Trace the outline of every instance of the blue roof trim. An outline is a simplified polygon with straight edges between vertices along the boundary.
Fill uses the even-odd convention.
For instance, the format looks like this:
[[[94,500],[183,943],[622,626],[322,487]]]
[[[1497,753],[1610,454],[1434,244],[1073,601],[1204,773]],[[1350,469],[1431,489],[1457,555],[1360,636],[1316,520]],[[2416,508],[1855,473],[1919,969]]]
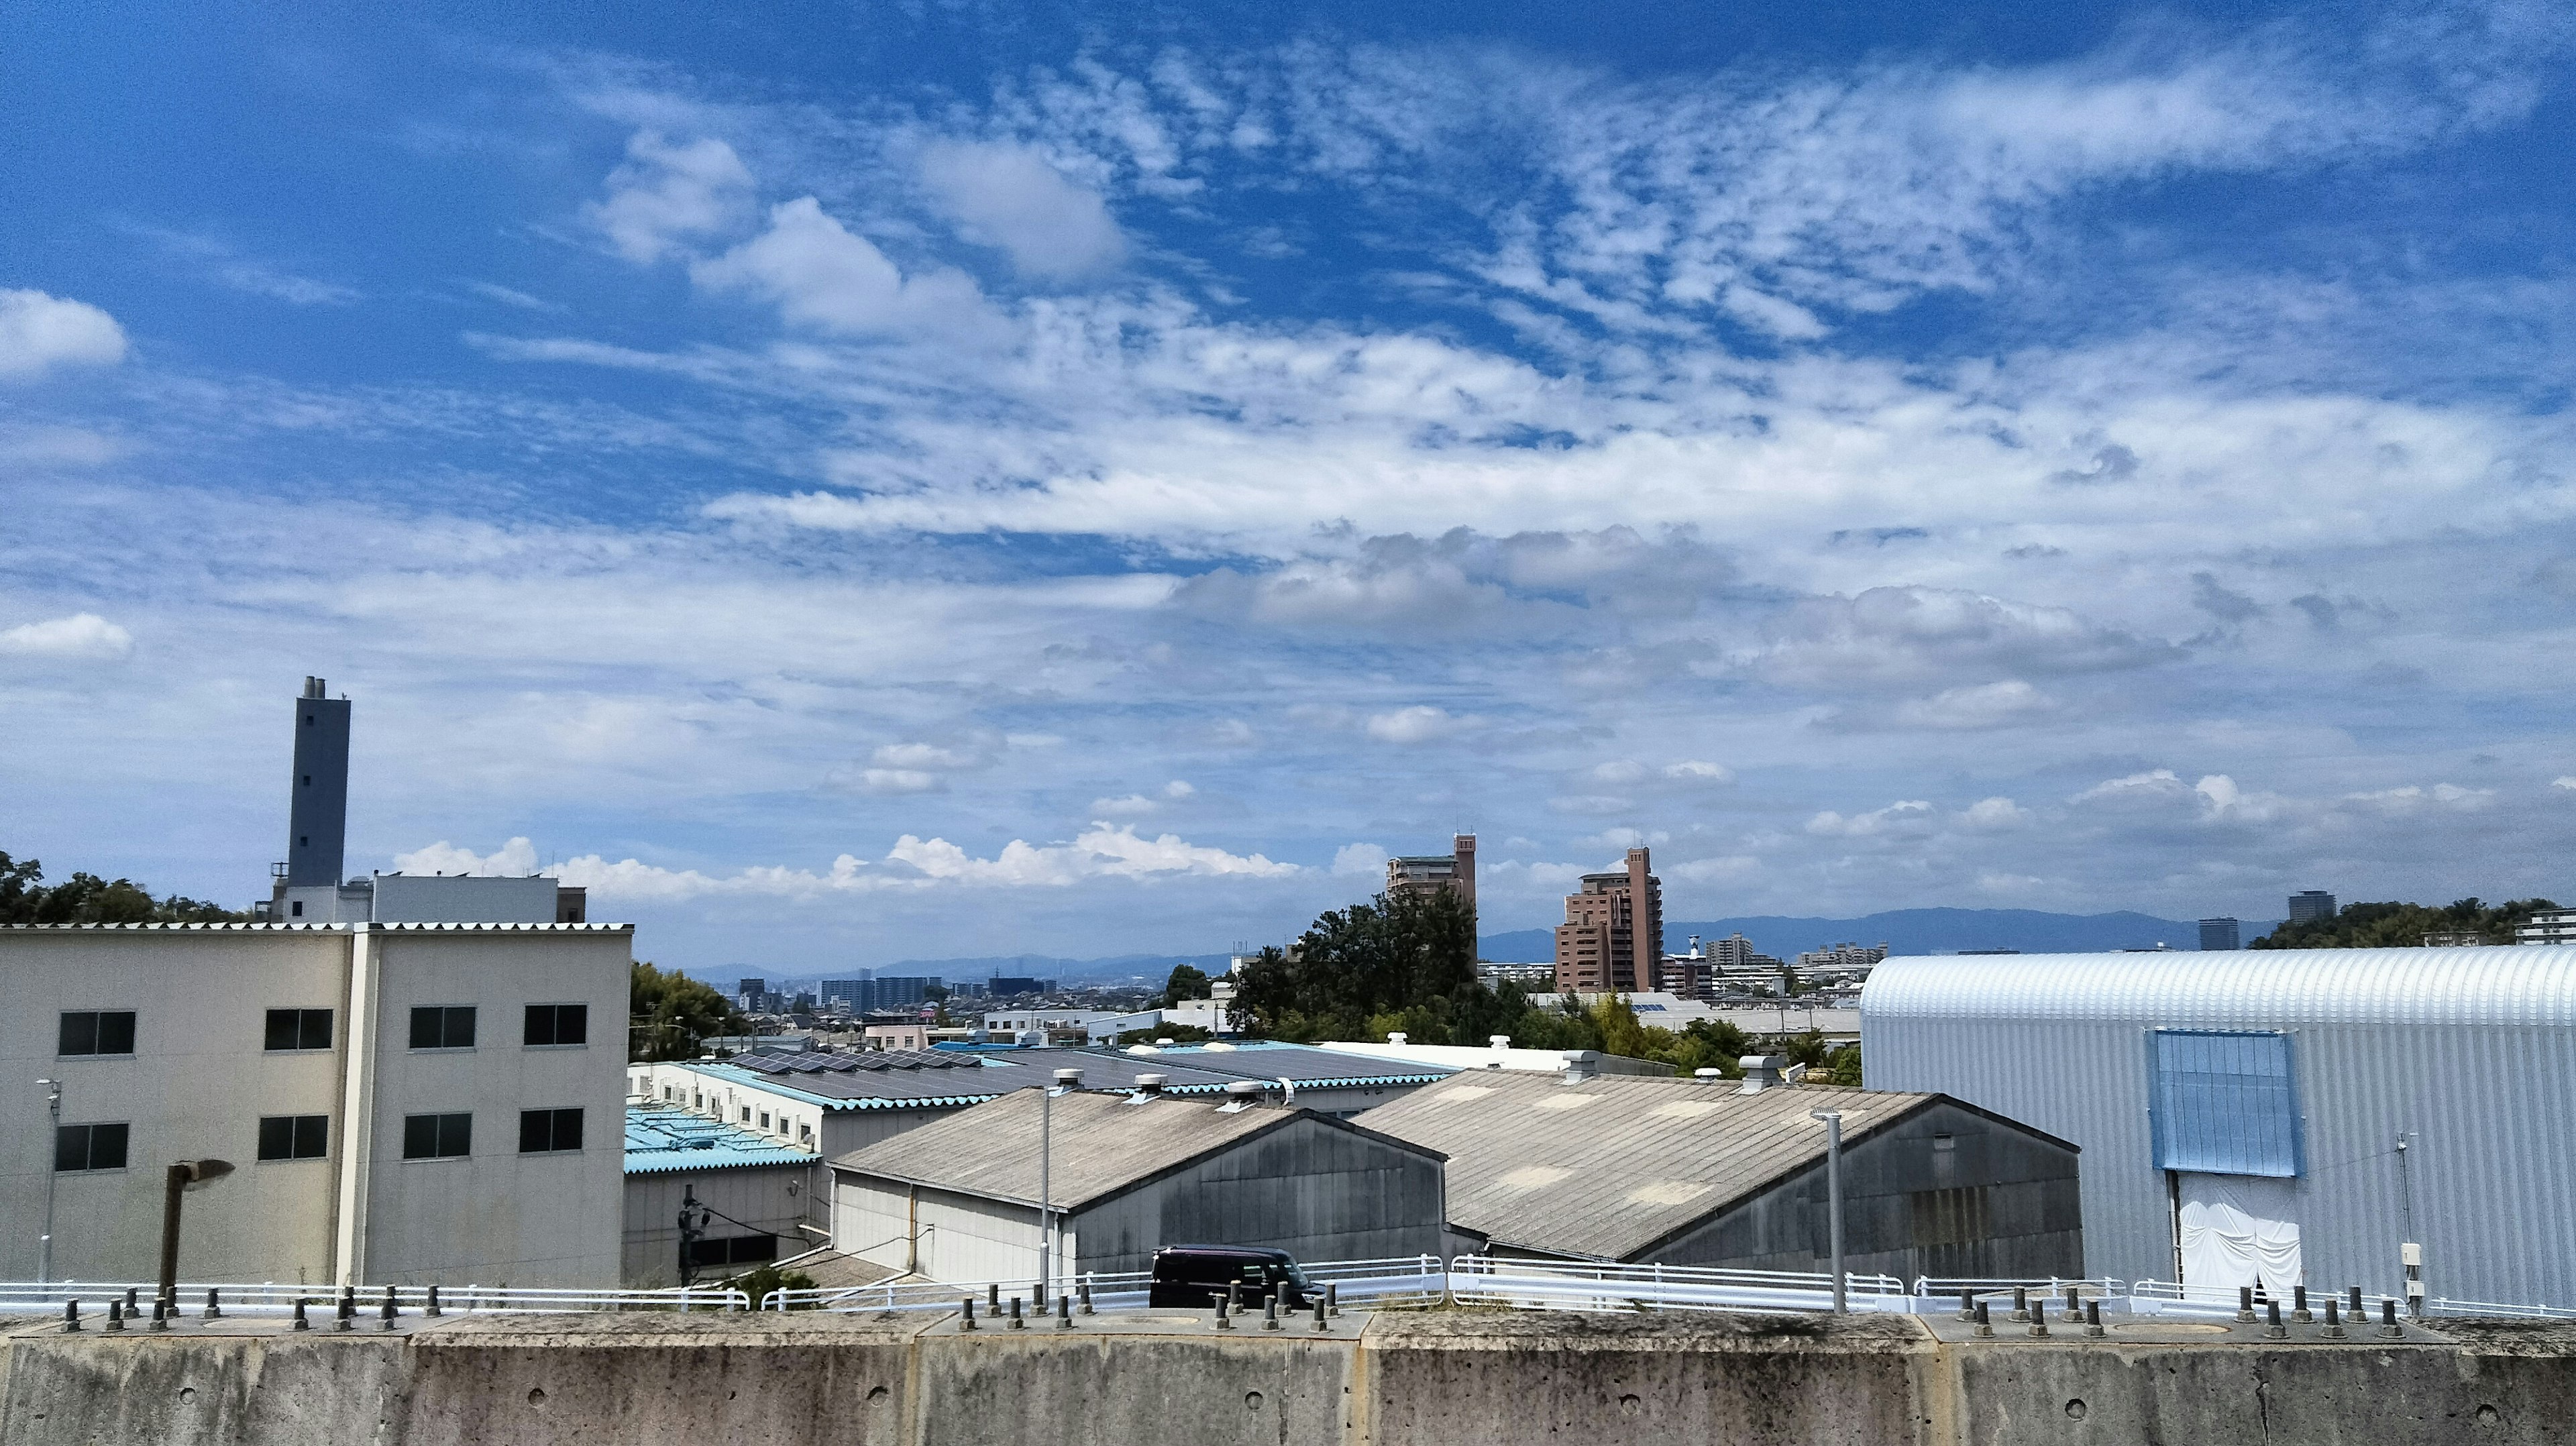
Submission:
[[[974,1105],[995,1098],[1015,1088],[1032,1087],[1034,1080],[998,1087],[990,1091],[936,1096],[892,1098],[836,1098],[808,1092],[780,1082],[780,1077],[732,1067],[724,1062],[693,1064],[689,1067],[703,1074],[723,1078],[741,1085],[782,1095],[829,1110],[891,1109]]]
[[[628,1175],[701,1172],[720,1169],[810,1165],[818,1159],[817,1155],[775,1142],[749,1131],[663,1104],[629,1104],[624,1117],[624,1173]]]

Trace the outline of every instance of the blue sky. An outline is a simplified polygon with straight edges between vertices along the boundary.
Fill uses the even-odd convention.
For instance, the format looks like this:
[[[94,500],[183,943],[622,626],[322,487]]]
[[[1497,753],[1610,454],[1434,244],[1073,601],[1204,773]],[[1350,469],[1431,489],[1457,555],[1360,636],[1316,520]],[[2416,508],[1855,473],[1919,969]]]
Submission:
[[[514,7],[14,10],[0,26],[0,693],[0,848],[234,900],[258,891],[283,830],[287,699],[307,672],[358,699],[351,868],[560,868],[668,962],[805,972],[924,956],[1205,951],[1272,939],[1371,887],[1377,858],[1480,833],[1489,930],[1549,923],[1572,876],[1650,842],[1676,919],[1950,904],[2272,917],[2296,887],[2367,897],[2575,895],[2576,751],[2568,735],[2573,33],[2562,7],[1516,6],[808,6]]]

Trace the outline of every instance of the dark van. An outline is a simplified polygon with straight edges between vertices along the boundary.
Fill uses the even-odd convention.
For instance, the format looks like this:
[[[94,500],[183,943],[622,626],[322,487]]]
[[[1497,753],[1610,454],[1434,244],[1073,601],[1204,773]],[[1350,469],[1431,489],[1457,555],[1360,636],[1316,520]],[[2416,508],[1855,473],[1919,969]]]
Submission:
[[[1153,1257],[1149,1306],[1205,1309],[1227,1295],[1229,1286],[1240,1284],[1239,1300],[1246,1309],[1257,1309],[1267,1295],[1276,1292],[1283,1310],[1305,1310],[1313,1298],[1310,1285],[1292,1257],[1285,1251],[1250,1247],[1189,1245],[1163,1247]]]

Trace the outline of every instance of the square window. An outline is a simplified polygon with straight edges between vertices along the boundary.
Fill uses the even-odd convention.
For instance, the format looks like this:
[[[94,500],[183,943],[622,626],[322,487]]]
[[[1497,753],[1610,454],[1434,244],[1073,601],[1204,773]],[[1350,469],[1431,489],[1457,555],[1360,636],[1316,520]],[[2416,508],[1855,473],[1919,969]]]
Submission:
[[[122,1169],[126,1167],[130,1126],[126,1123],[112,1123],[63,1125],[57,1128],[55,1169],[60,1172]]]
[[[325,1158],[328,1152],[328,1115],[264,1117],[259,1120],[257,1158],[263,1161]]]
[[[771,1130],[771,1117],[769,1113],[764,1111],[759,1114],[759,1128],[765,1132]]]
[[[271,1009],[266,1011],[263,1048],[267,1051],[322,1050],[331,1048],[333,1010],[327,1009]]]
[[[74,1011],[61,1013],[58,1040],[58,1055],[65,1056],[128,1055],[134,1054],[137,1015],[132,1011]]]
[[[587,1004],[532,1004],[525,1007],[523,1044],[528,1047],[573,1046],[587,1045]]]
[[[474,1006],[428,1006],[411,1009],[410,1048],[417,1050],[430,1049],[464,1049],[474,1047],[476,1031],[476,1010]]]
[[[471,1155],[472,1117],[470,1113],[409,1115],[405,1119],[403,1156],[407,1159],[450,1158]]]
[[[521,1116],[520,1153],[577,1151],[582,1148],[583,1128],[582,1110],[578,1107],[523,1111]]]

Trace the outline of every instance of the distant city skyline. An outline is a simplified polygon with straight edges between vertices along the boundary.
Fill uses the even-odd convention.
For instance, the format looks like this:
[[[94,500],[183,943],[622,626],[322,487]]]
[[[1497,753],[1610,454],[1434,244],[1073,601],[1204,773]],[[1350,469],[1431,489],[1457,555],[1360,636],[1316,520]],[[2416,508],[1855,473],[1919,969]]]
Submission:
[[[2255,921],[2312,887],[2349,900],[2576,896],[2576,745],[2553,668],[2576,612],[2575,357],[2575,22],[2562,7],[1787,5],[1648,7],[950,5],[847,12],[781,4],[292,12],[21,6],[0,14],[10,207],[0,264],[0,850],[242,906],[268,894],[294,771],[279,708],[311,674],[354,701],[344,872],[554,873],[661,964],[818,977],[917,957],[1188,955],[1282,939],[1469,832],[1485,931],[1551,927],[1579,879],[1651,847],[1672,919],[1983,906]]]

